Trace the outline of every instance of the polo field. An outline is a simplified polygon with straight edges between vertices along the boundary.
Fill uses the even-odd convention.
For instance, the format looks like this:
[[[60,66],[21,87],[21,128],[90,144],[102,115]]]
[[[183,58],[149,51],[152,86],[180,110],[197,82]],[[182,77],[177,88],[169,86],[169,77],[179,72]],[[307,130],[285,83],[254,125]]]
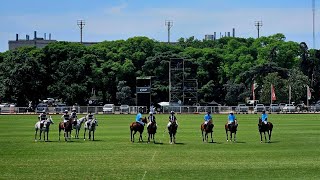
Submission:
[[[148,137],[146,126],[142,134],[143,142],[139,142],[137,132],[134,143],[130,141],[130,125],[135,119],[135,115],[95,115],[99,123],[95,132],[95,141],[83,140],[84,130],[82,125],[79,134],[79,139],[74,138],[76,130],[72,131],[71,141],[64,142],[64,138],[59,142],[59,130],[58,126],[61,121],[61,115],[52,115],[53,124],[51,124],[48,137],[48,143],[42,140],[34,141],[35,127],[38,115],[0,115],[0,179],[146,179],[257,179],[261,178],[268,179],[320,179],[320,114],[269,114],[268,121],[273,123],[271,142],[260,142],[260,134],[258,128],[258,120],[261,114],[242,114],[236,115],[238,123],[236,142],[226,142],[225,124],[227,120],[227,114],[212,114],[214,126],[213,131],[213,143],[203,142],[200,126],[203,122],[203,114],[176,114],[179,124],[176,135],[176,144],[170,144],[167,126],[169,114],[156,114],[157,132],[154,137],[156,143],[147,143]],[[85,116],[78,113],[78,118]],[[142,116],[147,117],[147,113]]]

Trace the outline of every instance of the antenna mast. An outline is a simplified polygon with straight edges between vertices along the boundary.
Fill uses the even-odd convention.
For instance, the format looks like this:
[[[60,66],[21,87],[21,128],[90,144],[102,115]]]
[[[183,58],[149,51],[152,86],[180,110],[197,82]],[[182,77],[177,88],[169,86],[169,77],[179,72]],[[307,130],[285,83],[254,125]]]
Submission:
[[[255,21],[255,26],[257,27],[258,33],[258,39],[260,36],[260,27],[262,27],[263,26],[262,21]]]
[[[167,26],[168,34],[168,43],[170,43],[170,30],[173,25],[173,21],[169,20],[166,20],[165,22],[165,26]]]
[[[80,31],[80,42],[82,45],[82,39],[83,35],[82,31],[84,26],[85,26],[85,21],[83,20],[78,20],[77,23],[78,27],[79,25]]]

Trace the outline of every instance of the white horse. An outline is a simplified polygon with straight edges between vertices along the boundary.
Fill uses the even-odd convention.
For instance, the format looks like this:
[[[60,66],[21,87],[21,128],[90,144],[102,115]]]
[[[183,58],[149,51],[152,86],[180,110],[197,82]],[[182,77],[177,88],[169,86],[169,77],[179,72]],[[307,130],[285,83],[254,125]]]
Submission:
[[[44,122],[42,126],[40,121],[38,121],[35,125],[35,141],[37,141],[37,133],[39,129],[40,131],[39,140],[41,140],[41,137],[42,131],[44,135],[44,140],[49,141],[48,140],[49,128],[51,124],[55,124],[54,123],[51,116],[48,117],[50,118],[47,118]],[[47,140],[45,138],[46,136],[45,135],[47,134]]]
[[[88,128],[89,134],[89,140],[91,140],[91,131],[93,136],[92,140],[94,141],[94,135],[96,128],[97,125],[98,127],[98,121],[96,119],[92,119],[90,123],[86,122],[84,125],[84,141],[85,139],[86,131]]]
[[[73,128],[76,130],[75,137],[77,139],[79,139],[79,132],[81,128],[83,122],[87,121],[86,117],[82,117],[82,118],[76,120]]]

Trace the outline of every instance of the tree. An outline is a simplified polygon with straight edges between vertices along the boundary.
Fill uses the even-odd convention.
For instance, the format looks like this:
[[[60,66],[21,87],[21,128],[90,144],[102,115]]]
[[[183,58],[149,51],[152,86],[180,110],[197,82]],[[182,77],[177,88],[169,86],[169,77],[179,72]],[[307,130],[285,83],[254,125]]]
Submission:
[[[118,86],[117,85],[118,92],[116,93],[117,99],[119,102],[119,104],[129,104],[129,105],[133,104],[131,96],[131,90],[129,86],[126,86],[126,81],[119,81]]]

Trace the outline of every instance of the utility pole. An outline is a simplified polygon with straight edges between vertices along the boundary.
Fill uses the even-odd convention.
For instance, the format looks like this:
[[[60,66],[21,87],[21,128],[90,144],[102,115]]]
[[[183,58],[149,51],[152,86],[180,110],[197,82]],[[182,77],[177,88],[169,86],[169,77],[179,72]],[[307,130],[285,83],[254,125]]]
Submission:
[[[315,50],[315,0],[312,0],[312,4],[313,18],[313,47]]]
[[[262,25],[262,21],[255,21],[255,26],[257,27],[258,33],[258,39],[260,36],[260,27],[262,27],[263,23]]]
[[[168,34],[168,43],[170,43],[170,30],[173,25],[173,21],[167,20],[165,22],[165,26],[167,26]]]
[[[79,25],[80,31],[80,42],[82,45],[82,36],[83,38],[82,32],[83,28],[85,25],[85,21],[83,20],[78,20],[77,23],[78,27]]]

